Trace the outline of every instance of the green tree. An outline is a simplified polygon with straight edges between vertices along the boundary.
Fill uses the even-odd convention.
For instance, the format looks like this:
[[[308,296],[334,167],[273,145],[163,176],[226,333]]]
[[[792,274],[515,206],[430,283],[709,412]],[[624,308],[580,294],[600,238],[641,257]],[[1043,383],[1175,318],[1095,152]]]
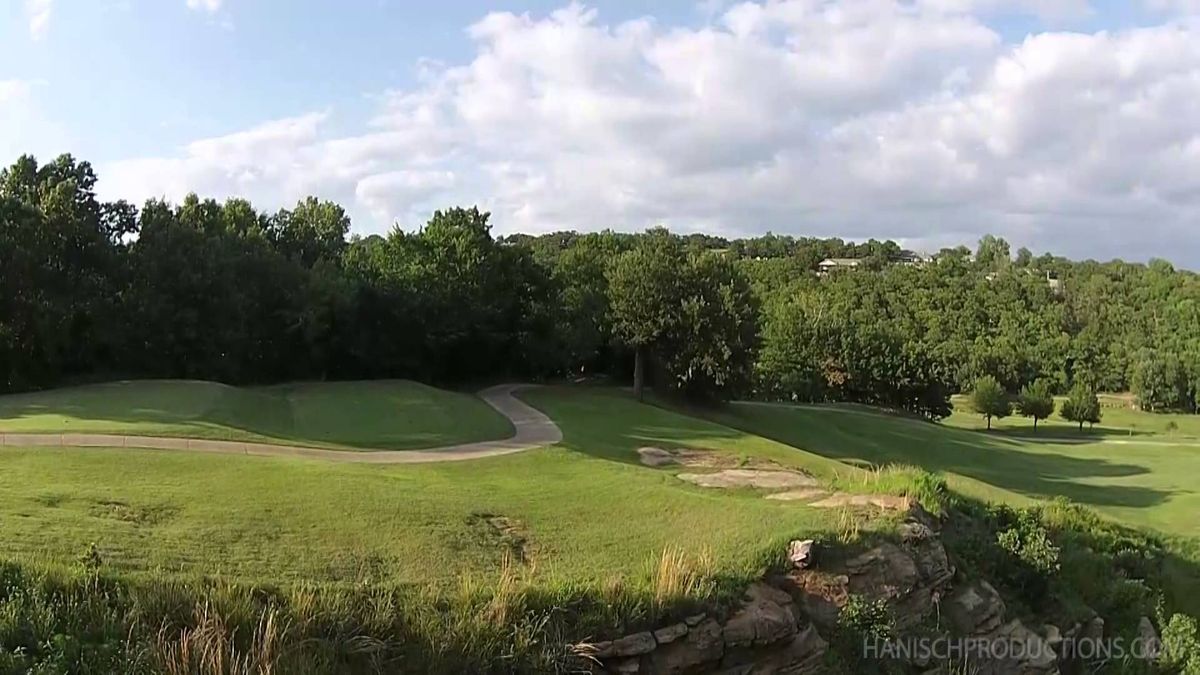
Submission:
[[[643,399],[647,358],[658,343],[680,320],[684,292],[680,272],[686,264],[686,256],[679,240],[664,230],[659,229],[648,232],[635,248],[618,256],[609,271],[609,301],[611,309],[613,329],[618,338],[634,351],[634,391],[639,401]]]
[[[987,418],[987,427],[990,431],[993,418],[1001,419],[1010,415],[1012,411],[1012,406],[1005,391],[996,379],[991,376],[982,376],[976,380],[975,385],[970,395],[970,404],[973,410]]]
[[[1084,423],[1095,424],[1101,422],[1101,411],[1098,399],[1093,389],[1081,383],[1077,383],[1071,390],[1067,399],[1062,403],[1060,414],[1066,420],[1078,423],[1080,431]]]
[[[1055,406],[1049,383],[1043,379],[1039,379],[1023,387],[1019,394],[1016,407],[1019,414],[1033,419],[1035,433],[1039,420],[1047,419],[1054,412]]]
[[[728,398],[731,394],[749,389],[759,344],[759,304],[747,278],[727,257],[718,253],[699,251],[690,254],[685,267],[680,272],[683,294],[679,317],[660,345],[659,358],[674,387],[693,399],[711,400]]]
[[[1187,375],[1179,358],[1173,353],[1152,349],[1144,349],[1139,352],[1130,383],[1132,391],[1136,398],[1141,409],[1151,412],[1160,412],[1184,407],[1188,392]]]
[[[267,222],[268,235],[277,248],[286,255],[297,258],[307,267],[311,267],[321,260],[336,261],[346,247],[346,238],[350,225],[350,220],[342,207],[332,202],[319,200],[311,196],[299,202],[293,210],[281,210]]]
[[[743,271],[721,253],[694,249],[689,254],[681,239],[663,230],[650,230],[634,248],[618,256],[608,272],[609,300],[614,335],[634,352],[634,390],[640,401],[645,387],[647,361],[652,357],[669,379],[663,382],[695,399],[720,399],[748,386],[759,342],[758,302]]]

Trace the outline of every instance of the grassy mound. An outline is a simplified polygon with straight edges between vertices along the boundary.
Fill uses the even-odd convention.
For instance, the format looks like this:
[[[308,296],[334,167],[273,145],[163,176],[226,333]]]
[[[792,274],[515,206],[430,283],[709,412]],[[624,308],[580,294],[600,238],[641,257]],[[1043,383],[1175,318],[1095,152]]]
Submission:
[[[509,437],[513,431],[510,422],[475,396],[438,389],[408,381],[305,383],[259,388],[241,388],[201,381],[128,381],[0,397],[0,432],[65,432],[149,435],[300,444],[321,447],[380,449],[414,449]]]

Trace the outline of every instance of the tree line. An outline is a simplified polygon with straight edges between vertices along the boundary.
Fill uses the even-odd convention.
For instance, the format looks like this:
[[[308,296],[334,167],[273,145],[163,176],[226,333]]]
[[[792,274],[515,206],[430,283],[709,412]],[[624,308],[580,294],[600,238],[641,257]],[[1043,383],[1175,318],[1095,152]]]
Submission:
[[[290,380],[403,377],[444,384],[477,382],[505,377],[540,378],[606,374],[704,399],[747,397],[808,401],[856,401],[904,409],[935,419],[950,413],[949,395],[970,390],[985,376],[1013,396],[1033,385],[1054,393],[1132,389],[1147,410],[1196,410],[1200,387],[1200,279],[1167,263],[1082,262],[1010,249],[1004,240],[986,236],[975,251],[958,246],[915,265],[896,243],[769,235],[735,240],[654,229],[641,234],[564,232],[494,238],[486,214],[474,208],[439,211],[415,233],[396,229],[384,236],[350,236],[350,219],[340,205],[310,197],[275,213],[260,212],[242,198],[219,202],[190,195],[179,204],[153,199],[140,206],[99,200],[92,166],[65,155],[43,165],[27,155],[0,173],[0,390],[13,391],[108,377],[179,377],[250,383]],[[821,275],[817,266],[824,258],[855,258],[858,268]]]

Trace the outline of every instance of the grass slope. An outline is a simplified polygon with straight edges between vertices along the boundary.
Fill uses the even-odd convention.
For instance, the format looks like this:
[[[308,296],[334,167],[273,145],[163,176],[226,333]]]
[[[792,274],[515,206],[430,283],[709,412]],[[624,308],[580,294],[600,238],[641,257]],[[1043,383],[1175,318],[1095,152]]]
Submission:
[[[413,449],[508,437],[513,433],[509,421],[474,396],[437,389],[409,381],[306,383],[259,388],[238,388],[211,382],[170,380],[120,382],[0,397],[0,432],[69,432],[167,436],[300,444],[327,447],[382,449]]]
[[[1196,440],[1200,447],[1200,415],[1181,413],[1150,413],[1134,409],[1132,396],[1107,394],[1099,396],[1103,420],[1093,428],[1086,425],[1080,431],[1077,424],[1063,419],[1058,412],[1065,397],[1055,397],[1055,412],[1048,420],[1039,421],[1037,435],[1077,439],[1080,435],[1095,437],[1141,437],[1149,435],[1163,436],[1162,440]],[[967,396],[954,396],[954,413],[944,422],[952,426],[971,429],[986,429],[986,422],[983,417],[972,411]],[[1032,419],[1015,415],[992,421],[993,431],[1024,437],[1034,435]]]
[[[838,514],[770,500],[747,492],[719,492],[686,485],[669,472],[638,465],[635,450],[644,445],[705,447],[737,455],[773,457],[822,471],[835,471],[838,463],[722,426],[631,401],[628,397],[608,390],[548,388],[521,395],[561,424],[565,439],[559,447],[471,462],[400,466],[361,466],[310,461],[131,450],[0,450],[0,518],[5,524],[4,554],[22,559],[70,561],[94,541],[112,568],[138,573],[156,570],[228,574],[248,579],[372,580],[423,583],[449,582],[462,572],[495,573],[506,551],[523,551],[528,572],[537,578],[572,582],[644,576],[662,550],[677,546],[692,553],[707,551],[717,569],[752,571],[758,552],[777,549],[790,536],[837,529]]]
[[[717,420],[842,462],[871,464],[904,463],[946,473],[952,487],[970,496],[1019,504],[1027,503],[1031,497],[1063,496],[1132,525],[1152,527],[1168,534],[1200,537],[1200,521],[1194,517],[1200,510],[1200,446],[1166,442],[1165,437],[1077,438],[1071,442],[1047,436],[1045,441],[932,424],[855,407],[798,406],[740,403],[714,416]]]

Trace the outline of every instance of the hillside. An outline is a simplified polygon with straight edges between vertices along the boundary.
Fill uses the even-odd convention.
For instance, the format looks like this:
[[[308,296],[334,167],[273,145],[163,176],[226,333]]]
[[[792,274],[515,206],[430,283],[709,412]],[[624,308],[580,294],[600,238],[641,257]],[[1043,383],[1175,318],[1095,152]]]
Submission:
[[[1045,440],[1034,439],[1028,420],[1014,420],[1000,432],[987,433],[885,413],[862,406],[816,406],[740,403],[713,415],[714,420],[838,461],[863,465],[909,464],[946,474],[952,487],[969,496],[1019,505],[1030,504],[1030,498],[1064,497],[1134,526],[1149,527],[1174,535],[1200,536],[1200,523],[1192,516],[1200,510],[1200,494],[1194,477],[1200,474],[1200,446],[1165,436],[1045,434]],[[952,421],[973,422],[965,413],[957,413]],[[1005,431],[1023,430],[1021,436],[1009,436]]]

